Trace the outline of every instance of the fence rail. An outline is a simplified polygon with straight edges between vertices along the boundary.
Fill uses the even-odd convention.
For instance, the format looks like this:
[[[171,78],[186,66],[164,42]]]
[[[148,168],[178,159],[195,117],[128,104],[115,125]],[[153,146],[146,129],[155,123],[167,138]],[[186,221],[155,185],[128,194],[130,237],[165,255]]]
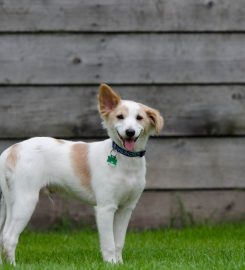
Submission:
[[[155,0],[151,1],[145,0],[129,0],[119,1],[105,0],[101,1],[97,0],[88,1],[70,0],[55,0],[49,1],[27,0],[23,1],[13,0],[3,0],[0,9],[0,31],[6,32],[14,32],[25,31],[29,32],[52,31],[104,32],[151,32],[161,31],[172,32],[191,32],[196,31],[200,32],[231,31],[245,31],[245,4],[243,0],[237,0],[233,1],[225,0]]]

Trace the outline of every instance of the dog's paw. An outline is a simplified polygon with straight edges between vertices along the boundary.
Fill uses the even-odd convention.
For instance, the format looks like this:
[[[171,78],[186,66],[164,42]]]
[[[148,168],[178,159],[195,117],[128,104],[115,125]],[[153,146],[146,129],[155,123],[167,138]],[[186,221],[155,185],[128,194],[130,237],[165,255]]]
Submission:
[[[116,260],[118,264],[123,264],[123,261],[121,252],[119,253],[117,253],[116,256]]]
[[[114,257],[110,257],[112,258],[104,258],[104,261],[107,263],[112,264],[116,264],[117,262],[116,258]]]
[[[118,258],[117,261],[118,264],[123,264],[123,259],[122,258]]]

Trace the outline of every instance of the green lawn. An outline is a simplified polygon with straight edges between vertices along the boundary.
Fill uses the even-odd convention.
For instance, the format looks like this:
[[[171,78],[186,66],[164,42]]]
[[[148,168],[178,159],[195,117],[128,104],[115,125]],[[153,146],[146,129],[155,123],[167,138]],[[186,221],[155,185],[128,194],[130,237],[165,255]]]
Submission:
[[[98,246],[97,232],[89,230],[85,230],[69,232],[54,232],[42,233],[26,232],[21,236],[20,243],[17,250],[17,266],[15,269],[29,269],[33,270],[38,269],[100,269],[193,269],[217,270],[236,269],[245,269],[245,222],[238,224],[230,224],[215,226],[198,226],[193,228],[175,229],[166,229],[154,231],[134,232],[128,233],[124,255],[124,265],[116,266],[108,265],[102,262]],[[4,269],[14,269],[12,266],[5,266]]]

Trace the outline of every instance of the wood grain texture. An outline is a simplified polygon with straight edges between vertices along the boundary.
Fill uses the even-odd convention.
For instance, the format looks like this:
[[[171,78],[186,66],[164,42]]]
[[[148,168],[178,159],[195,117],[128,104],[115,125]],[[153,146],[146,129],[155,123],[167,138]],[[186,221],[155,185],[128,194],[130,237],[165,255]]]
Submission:
[[[159,189],[160,188],[180,189],[185,188],[234,188],[245,187],[244,170],[245,159],[244,150],[245,152],[244,138],[222,138],[207,138],[199,139],[195,138],[189,139],[182,138],[178,139],[152,139],[147,146],[147,153],[146,157],[148,165],[147,178],[147,188]]]
[[[245,191],[184,191],[180,192],[144,192],[142,195],[130,221],[129,228],[142,229],[156,228],[170,226],[178,227],[203,222],[217,223],[219,222],[241,220],[244,218],[245,210]],[[69,220],[74,224],[81,226],[85,226],[92,225],[95,229],[95,220],[93,208],[90,206],[84,205],[73,199],[67,198],[63,198],[53,193],[52,197],[53,201],[49,200],[47,196],[41,196],[40,201],[29,225],[30,229],[47,229],[56,224],[61,223],[62,219]]]
[[[245,173],[245,138],[225,138],[221,139],[217,138],[187,139],[151,139],[147,146],[146,161],[147,159],[147,180],[146,189],[150,190],[165,189],[216,189],[245,188],[245,181],[244,177]],[[0,152],[9,145],[15,143],[15,141],[0,141]]]
[[[237,34],[217,34],[213,35],[193,34],[188,35],[172,34],[142,34],[132,35],[124,34],[118,35],[102,34],[83,34],[77,35],[57,34],[31,35],[2,35],[0,41],[0,84],[95,84],[103,81],[120,84],[185,83],[245,83],[244,71],[245,67],[245,35]]]
[[[11,138],[18,138],[38,136],[71,137],[88,136],[96,136],[102,129],[100,117],[97,111],[97,92],[98,88],[62,88],[44,87],[38,88],[26,87],[8,88],[2,87],[0,90],[0,137]],[[102,132],[104,136],[106,132]]]
[[[134,32],[149,31],[245,31],[245,4],[243,0],[237,0],[233,1],[225,0],[214,0],[210,1],[204,0],[155,0],[151,1],[145,0],[129,0],[119,1],[105,0],[101,1],[97,0],[84,1],[74,0],[52,0],[47,1],[31,0],[17,1],[19,0],[2,0],[0,7],[0,31],[97,31],[130,31]]]
[[[97,99],[98,87],[94,86],[83,86],[79,87],[0,87],[0,138],[22,138],[36,136],[54,136],[64,138],[81,137],[106,136],[106,131],[102,129],[101,120],[97,108]],[[224,135],[228,136],[245,135],[245,90],[243,86],[115,86],[116,91],[125,99],[131,99],[148,105],[158,109],[162,114],[165,120],[165,127],[160,134],[163,136],[203,136]]]

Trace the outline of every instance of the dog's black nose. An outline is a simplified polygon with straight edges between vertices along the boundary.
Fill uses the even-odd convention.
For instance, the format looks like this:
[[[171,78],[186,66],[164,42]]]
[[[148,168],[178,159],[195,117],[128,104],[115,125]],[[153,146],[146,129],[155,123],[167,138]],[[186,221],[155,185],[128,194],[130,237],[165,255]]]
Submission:
[[[135,130],[131,129],[127,129],[126,132],[127,137],[132,138],[135,134]]]

